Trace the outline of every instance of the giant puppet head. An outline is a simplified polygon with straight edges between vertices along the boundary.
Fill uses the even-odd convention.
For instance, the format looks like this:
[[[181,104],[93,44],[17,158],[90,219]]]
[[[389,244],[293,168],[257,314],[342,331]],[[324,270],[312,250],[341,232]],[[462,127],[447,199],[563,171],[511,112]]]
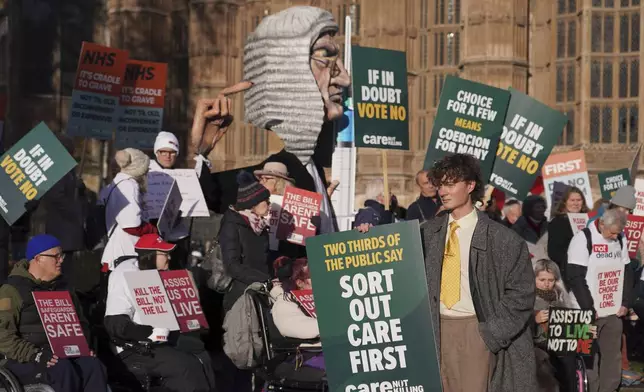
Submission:
[[[338,32],[338,26],[330,12],[314,7],[303,6],[289,8],[276,14],[265,17],[248,39],[244,55],[244,78],[254,84],[245,94],[245,109],[246,121],[258,127],[275,131],[284,142],[286,151],[296,155],[305,166],[311,159],[324,121],[339,119],[343,113],[342,101],[343,90],[349,86],[350,79],[339,57],[339,48],[332,37]]]

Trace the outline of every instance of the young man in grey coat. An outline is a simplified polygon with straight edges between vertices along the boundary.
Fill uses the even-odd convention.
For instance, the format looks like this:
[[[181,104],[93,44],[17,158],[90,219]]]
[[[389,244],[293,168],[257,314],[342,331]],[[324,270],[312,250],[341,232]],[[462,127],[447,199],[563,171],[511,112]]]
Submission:
[[[426,270],[434,330],[444,392],[464,391],[481,392],[531,392],[537,390],[536,369],[532,338],[528,322],[532,316],[535,294],[535,279],[526,244],[516,233],[476,210],[474,205],[483,195],[483,185],[478,161],[469,155],[455,154],[436,162],[432,171],[432,181],[439,189],[439,193],[446,211],[422,225]]]

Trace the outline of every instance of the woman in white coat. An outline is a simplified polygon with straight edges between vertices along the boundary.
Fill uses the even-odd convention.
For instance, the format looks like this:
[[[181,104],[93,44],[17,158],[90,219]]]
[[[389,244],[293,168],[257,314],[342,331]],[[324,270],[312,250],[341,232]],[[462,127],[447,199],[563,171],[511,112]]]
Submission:
[[[275,272],[276,276],[279,280],[279,284],[275,284],[270,293],[273,302],[272,311],[272,317],[277,328],[282,336],[299,339],[314,339],[319,337],[319,329],[316,319],[308,315],[298,302],[291,291],[311,289],[311,280],[306,258],[292,259],[284,256],[277,259],[274,263]]]
[[[134,246],[140,237],[146,234],[157,234],[157,228],[142,218],[142,196],[147,190],[147,174],[149,169],[150,159],[141,151],[130,147],[116,152],[115,160],[121,170],[114,178],[113,182],[101,192],[100,199],[105,206],[105,218],[108,240],[102,256],[102,262],[104,270],[113,270],[114,262],[120,258],[129,258],[136,255]]]

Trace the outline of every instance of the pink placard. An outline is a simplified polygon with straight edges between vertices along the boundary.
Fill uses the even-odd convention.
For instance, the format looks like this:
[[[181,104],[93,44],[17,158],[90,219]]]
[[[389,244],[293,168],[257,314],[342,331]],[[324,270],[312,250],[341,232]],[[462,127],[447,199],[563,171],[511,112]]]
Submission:
[[[295,297],[298,302],[311,317],[317,318],[315,305],[312,290],[308,289],[306,290],[292,290],[291,292]]]
[[[644,228],[644,216],[629,215],[628,218],[627,224],[624,230],[626,237],[628,241],[628,249],[630,259],[636,258],[638,248]]]
[[[32,294],[42,323],[44,328],[53,353],[60,358],[90,356],[90,350],[76,311],[69,292],[67,291],[34,291]]]
[[[206,319],[201,307],[195,284],[187,270],[174,270],[172,271],[159,271],[161,278],[179,325],[181,332],[189,332],[209,327]]]
[[[316,234],[317,229],[313,221],[314,216],[319,218],[322,195],[317,193],[293,187],[287,187],[285,190],[277,228],[277,239],[284,240],[300,245],[305,245],[305,239]]]

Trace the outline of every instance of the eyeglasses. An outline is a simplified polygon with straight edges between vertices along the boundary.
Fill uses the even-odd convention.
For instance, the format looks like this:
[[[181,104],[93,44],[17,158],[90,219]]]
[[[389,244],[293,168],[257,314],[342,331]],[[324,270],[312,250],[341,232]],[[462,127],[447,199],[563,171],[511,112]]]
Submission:
[[[276,178],[274,177],[261,176],[259,181],[260,183],[267,182],[271,180],[276,180]]]
[[[65,256],[63,253],[59,253],[57,254],[52,254],[54,255],[48,254],[41,254],[38,256],[49,257],[53,258],[57,261],[61,261],[64,260]]]
[[[165,151],[161,150],[156,153],[163,156],[168,156],[166,157],[177,155],[177,152],[175,151]]]
[[[329,57],[310,56],[311,59],[316,61],[322,64],[326,68],[330,68],[330,72],[332,77],[334,77],[340,74],[340,69],[337,62],[339,55],[338,53],[337,55]]]

